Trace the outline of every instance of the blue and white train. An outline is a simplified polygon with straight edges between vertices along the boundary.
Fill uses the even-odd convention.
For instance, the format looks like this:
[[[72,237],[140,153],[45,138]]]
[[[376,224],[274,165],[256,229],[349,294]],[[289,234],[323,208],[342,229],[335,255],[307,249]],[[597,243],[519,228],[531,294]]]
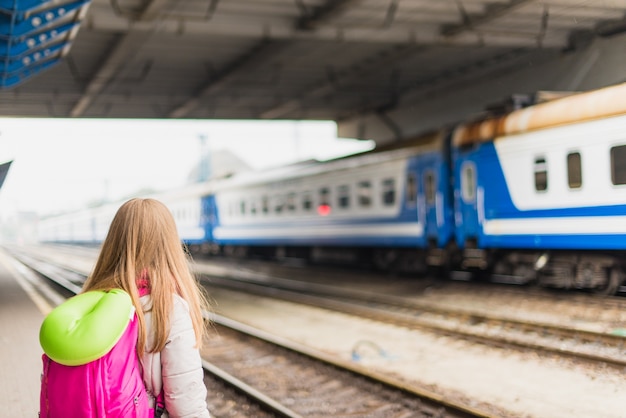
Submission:
[[[445,272],[485,276],[519,283],[536,282],[548,286],[591,290],[607,294],[615,293],[625,280],[626,261],[626,83],[594,91],[574,94],[421,136],[402,148],[374,151],[326,162],[308,162],[257,173],[244,173],[154,197],[166,202],[176,217],[183,240],[193,249],[238,256],[263,255],[271,257],[294,256],[309,259],[371,264],[382,269],[421,271],[432,268]],[[43,219],[40,223],[41,241],[100,242],[117,204],[80,214]]]

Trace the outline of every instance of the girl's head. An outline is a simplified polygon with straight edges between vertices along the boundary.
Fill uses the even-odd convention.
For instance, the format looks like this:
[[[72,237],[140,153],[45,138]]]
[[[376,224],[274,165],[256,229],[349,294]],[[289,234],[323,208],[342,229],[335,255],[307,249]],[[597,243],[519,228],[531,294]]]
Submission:
[[[164,345],[169,327],[169,315],[172,305],[172,294],[179,294],[189,305],[199,346],[203,333],[203,323],[201,310],[207,304],[189,267],[190,260],[182,245],[173,216],[167,207],[157,200],[136,198],[125,202],[118,210],[112,221],[93,272],[85,283],[83,290],[108,290],[114,288],[121,288],[131,295],[140,319],[140,328],[145,341],[144,322],[137,284],[139,276],[148,277],[152,302],[152,313],[155,335],[155,346],[150,349],[160,349]]]

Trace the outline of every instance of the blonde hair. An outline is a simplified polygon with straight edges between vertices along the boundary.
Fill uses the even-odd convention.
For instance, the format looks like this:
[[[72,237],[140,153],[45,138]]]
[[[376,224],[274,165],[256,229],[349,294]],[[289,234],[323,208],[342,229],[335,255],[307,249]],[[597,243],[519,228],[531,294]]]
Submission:
[[[170,316],[173,306],[173,294],[177,294],[187,302],[196,336],[197,347],[201,348],[206,329],[201,310],[208,308],[208,303],[203,290],[191,272],[189,264],[191,259],[185,250],[178,234],[174,218],[168,208],[157,200],[136,198],[128,201],[119,208],[111,224],[93,271],[87,279],[83,287],[83,291],[121,288],[130,295],[137,312],[139,323],[138,352],[142,353],[147,348],[152,352],[157,352],[162,350],[167,340],[170,327]],[[147,337],[144,315],[136,279],[146,271],[149,278],[154,343],[153,347],[146,347]]]

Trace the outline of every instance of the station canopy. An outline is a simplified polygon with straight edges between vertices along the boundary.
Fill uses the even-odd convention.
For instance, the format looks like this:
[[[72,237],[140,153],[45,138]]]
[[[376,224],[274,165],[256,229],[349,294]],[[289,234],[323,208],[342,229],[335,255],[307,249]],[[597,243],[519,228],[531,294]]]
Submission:
[[[0,114],[4,116],[119,118],[267,119],[343,120],[361,114],[393,109],[402,97],[433,86],[467,82],[468,77],[499,70],[508,71],[532,61],[581,48],[595,38],[612,36],[626,30],[626,0],[166,0],[0,0],[0,53],[1,57]]]

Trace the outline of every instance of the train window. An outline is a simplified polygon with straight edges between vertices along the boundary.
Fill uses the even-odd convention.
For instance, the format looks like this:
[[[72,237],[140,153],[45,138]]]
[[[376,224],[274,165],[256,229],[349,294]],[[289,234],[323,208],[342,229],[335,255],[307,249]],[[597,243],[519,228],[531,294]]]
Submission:
[[[424,180],[424,191],[427,204],[432,205],[435,203],[436,193],[435,178],[434,171],[430,170],[425,173]]]
[[[416,204],[417,198],[417,181],[415,173],[409,173],[406,180],[406,206],[412,206]]]
[[[262,199],[262,210],[264,214],[268,214],[269,212],[269,199],[267,196],[263,196]]]
[[[302,207],[304,211],[309,211],[312,209],[313,205],[312,198],[310,192],[305,192],[302,196]]]
[[[274,211],[279,214],[283,211],[285,204],[282,196],[278,195],[274,197]]]
[[[626,145],[612,147],[610,152],[611,158],[611,177],[613,185],[621,185],[626,184]]]
[[[319,189],[319,204],[317,210],[319,215],[325,216],[329,215],[331,211],[330,198],[330,189],[326,187],[322,187],[324,188]]]
[[[467,162],[462,165],[461,171],[461,197],[465,203],[473,203],[476,197],[476,190],[477,186],[476,179],[476,170],[474,164]]]
[[[382,180],[382,201],[385,206],[389,206],[395,204],[395,179],[391,178]]]
[[[535,187],[536,191],[543,191],[547,190],[548,186],[548,179],[547,164],[545,158],[539,157],[535,159],[534,165],[534,169]]]
[[[288,211],[293,212],[296,210],[296,194],[292,192],[287,195],[287,200],[286,204],[287,208]]]
[[[581,188],[582,184],[582,178],[581,155],[579,152],[574,152],[567,155],[568,184],[570,189]]]
[[[338,203],[338,207],[341,208],[348,208],[350,205],[350,189],[348,185],[342,185],[338,187],[338,199],[337,197]]]
[[[250,212],[252,215],[256,215],[257,213],[257,206],[258,202],[256,200],[252,200],[250,204]]]
[[[330,205],[330,189],[326,187],[324,187],[319,190],[319,199],[320,205]]]
[[[359,206],[366,207],[370,207],[372,204],[372,186],[370,181],[362,181],[358,183],[358,187],[357,194],[358,198]]]
[[[240,204],[240,213],[241,215],[245,215],[246,211],[246,203],[245,201],[241,201]]]

